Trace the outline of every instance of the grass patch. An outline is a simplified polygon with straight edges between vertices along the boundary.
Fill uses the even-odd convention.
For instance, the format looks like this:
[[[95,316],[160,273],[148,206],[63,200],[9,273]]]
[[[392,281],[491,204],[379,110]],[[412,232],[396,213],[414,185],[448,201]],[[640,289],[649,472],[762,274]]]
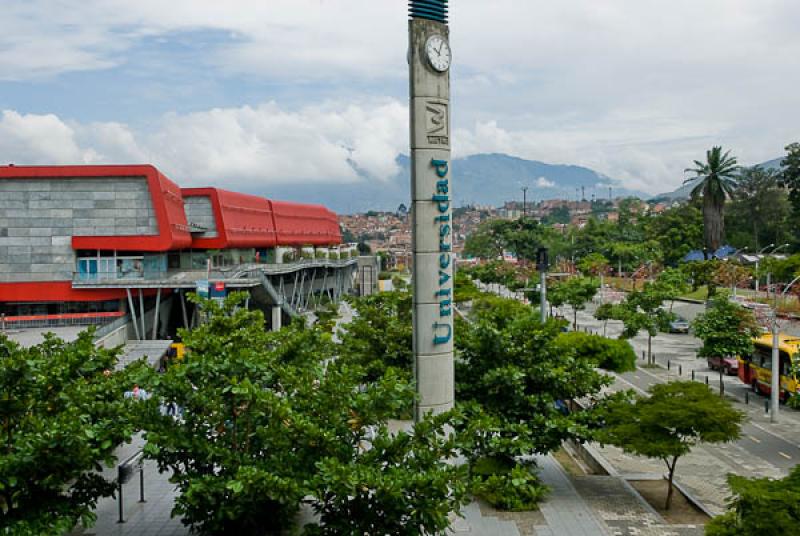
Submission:
[[[704,301],[708,299],[708,288],[705,286],[701,286],[696,290],[680,296],[680,298]]]

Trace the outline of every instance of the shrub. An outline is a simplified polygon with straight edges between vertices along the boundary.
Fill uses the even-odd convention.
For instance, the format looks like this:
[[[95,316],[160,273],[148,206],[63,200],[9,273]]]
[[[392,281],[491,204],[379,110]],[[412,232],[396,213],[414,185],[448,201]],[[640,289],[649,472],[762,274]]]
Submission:
[[[479,460],[471,467],[472,479],[472,491],[474,495],[482,498],[498,509],[509,511],[524,511],[533,509],[548,494],[548,488],[540,482],[531,465],[515,463],[502,459],[486,457]]]
[[[626,340],[611,339],[596,335],[579,332],[570,332],[559,335],[558,342],[565,351],[573,350],[577,358],[589,360],[601,368],[619,373],[636,370],[636,353]]]

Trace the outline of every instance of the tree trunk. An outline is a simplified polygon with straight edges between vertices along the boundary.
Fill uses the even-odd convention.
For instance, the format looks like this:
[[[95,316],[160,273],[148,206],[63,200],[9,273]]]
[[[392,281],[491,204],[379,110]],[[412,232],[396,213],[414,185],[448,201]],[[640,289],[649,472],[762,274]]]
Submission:
[[[577,309],[573,306],[574,321],[573,324],[573,330],[577,331]]]
[[[709,255],[713,255],[720,247],[724,233],[723,205],[718,205],[713,202],[710,195],[704,192],[703,201],[704,240],[709,251]]]
[[[670,510],[674,490],[673,485],[674,473],[678,458],[676,455],[673,459],[672,464],[667,463],[669,471],[668,476],[668,487],[666,500],[665,505],[665,510]]]
[[[652,335],[649,334],[649,331],[648,333],[648,364],[652,365]]]

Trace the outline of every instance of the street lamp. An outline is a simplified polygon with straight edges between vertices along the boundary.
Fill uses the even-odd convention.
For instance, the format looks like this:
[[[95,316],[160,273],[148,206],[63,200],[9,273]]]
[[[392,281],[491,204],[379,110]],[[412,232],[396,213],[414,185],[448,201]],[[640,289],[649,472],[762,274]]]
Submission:
[[[772,335],[771,380],[771,406],[770,423],[776,423],[778,418],[780,394],[780,367],[779,336],[777,319],[778,313],[778,300],[777,293],[775,293],[774,305],[772,315]],[[800,278],[799,276],[793,279],[784,289],[781,296],[784,297],[789,290]]]
[[[729,259],[733,257],[736,257],[737,254],[750,248],[746,246],[736,250],[730,255],[727,258]],[[737,295],[737,283],[734,279],[734,281],[732,281],[732,294],[735,299]]]
[[[759,289],[759,282],[760,276],[759,271],[760,255],[764,253],[768,249],[774,246],[774,243],[770,243],[770,244],[759,250],[756,256],[755,267],[755,291],[757,296]]]
[[[790,244],[789,243],[785,243],[775,248],[774,250],[770,253],[774,255],[777,252],[782,249],[790,246]],[[766,278],[767,291],[767,295],[769,295],[769,290],[771,282],[771,273],[767,273]],[[758,271],[758,263],[756,267]],[[758,290],[758,288],[755,289]]]

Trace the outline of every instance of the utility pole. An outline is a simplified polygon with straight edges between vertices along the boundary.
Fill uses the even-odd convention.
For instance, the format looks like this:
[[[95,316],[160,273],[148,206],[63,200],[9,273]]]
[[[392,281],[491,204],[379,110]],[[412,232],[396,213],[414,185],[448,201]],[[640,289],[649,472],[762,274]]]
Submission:
[[[527,215],[526,200],[526,195],[528,188],[527,186],[523,186],[521,189],[523,193],[523,217],[524,219]]]
[[[451,409],[454,404],[453,308],[453,279],[455,258],[452,252],[452,182],[450,172],[451,159],[450,84],[449,70],[452,57],[449,42],[449,28],[447,22],[447,0],[410,0],[409,42],[411,162],[412,233],[413,255],[413,305],[412,309],[414,376],[418,395],[414,413],[417,422],[430,413],[438,414]]]

